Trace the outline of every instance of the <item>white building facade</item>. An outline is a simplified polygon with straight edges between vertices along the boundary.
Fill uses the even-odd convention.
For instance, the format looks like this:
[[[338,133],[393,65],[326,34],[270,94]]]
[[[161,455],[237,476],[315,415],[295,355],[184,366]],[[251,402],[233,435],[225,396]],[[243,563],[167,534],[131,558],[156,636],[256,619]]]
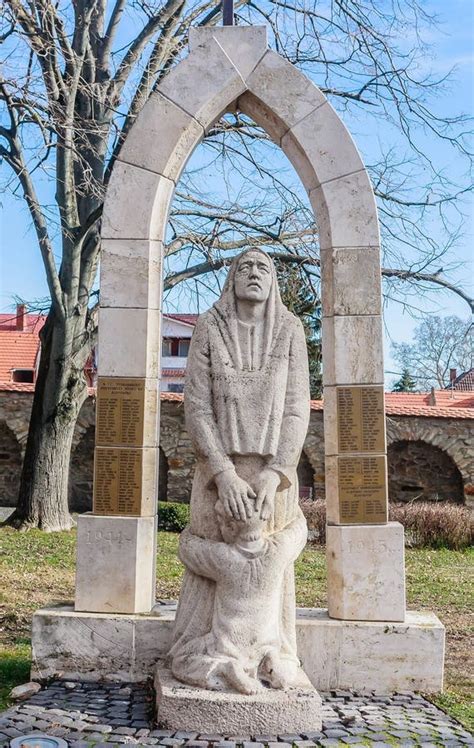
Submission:
[[[166,392],[184,392],[184,379],[191,336],[197,319],[197,315],[179,314],[163,314],[162,327],[161,377],[160,390]]]

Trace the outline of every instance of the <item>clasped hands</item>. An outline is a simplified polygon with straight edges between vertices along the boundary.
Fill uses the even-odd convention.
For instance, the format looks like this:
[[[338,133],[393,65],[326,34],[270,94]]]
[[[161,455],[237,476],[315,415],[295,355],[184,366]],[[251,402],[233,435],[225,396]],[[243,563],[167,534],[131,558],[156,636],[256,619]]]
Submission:
[[[253,483],[254,489],[244,480],[237,475],[235,469],[230,468],[216,475],[215,480],[219,498],[227,514],[237,520],[244,521],[252,516],[255,511],[260,512],[261,520],[267,520],[271,515],[273,508],[275,495],[280,481],[280,476],[276,471],[270,468],[263,469]]]

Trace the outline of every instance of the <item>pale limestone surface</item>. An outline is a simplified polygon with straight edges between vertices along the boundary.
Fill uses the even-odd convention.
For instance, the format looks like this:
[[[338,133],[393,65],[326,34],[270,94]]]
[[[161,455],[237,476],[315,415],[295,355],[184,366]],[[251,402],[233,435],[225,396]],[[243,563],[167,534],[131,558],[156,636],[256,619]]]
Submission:
[[[375,199],[368,174],[365,170],[330,181],[311,191],[310,200],[315,213],[319,228],[320,249],[369,246],[380,246],[380,238]],[[315,169],[317,174],[317,165]]]
[[[145,105],[125,142],[120,154],[120,160],[162,175],[176,183],[189,155],[201,140],[204,134],[203,127],[179,106],[158,92],[152,94]]]
[[[255,96],[284,123],[285,132],[291,128],[316,109],[326,103],[326,98],[318,88],[289,62],[272,50],[268,50],[255,69],[246,81],[249,92]]]
[[[362,692],[376,691],[380,693],[388,693],[405,690],[420,691],[427,693],[441,692],[443,687],[445,628],[434,613],[407,611],[404,622],[347,621],[329,618],[327,610],[317,609],[297,609],[298,652],[308,676],[318,690],[346,689]]]
[[[191,523],[180,539],[180,558],[186,567],[170,657],[171,670],[177,679],[196,687],[250,694],[262,691],[262,681],[277,690],[290,688],[301,676],[296,650],[294,583],[293,564],[306,542],[307,526],[298,504],[298,482],[296,470],[307,428],[309,411],[309,379],[306,347],[302,325],[282,304],[274,264],[263,251],[252,249],[234,259],[219,301],[197,322],[189,352],[185,390],[185,411],[188,430],[198,458],[191,496]]]
[[[267,26],[240,27],[214,26],[212,27],[191,27],[189,33],[189,48],[191,53],[201,47],[207,47],[215,42],[220,46],[244,79],[248,77],[267,50]]]
[[[220,44],[213,38],[206,37],[203,44],[196,45],[194,51],[177,66],[171,70],[161,83],[158,90],[165,96],[183,109],[200,123],[206,130],[214,123],[235,99],[246,90],[245,82]]]
[[[381,315],[381,276],[379,264],[379,249],[374,247],[364,247],[360,248],[347,248],[320,250],[321,268],[322,308],[323,316],[366,315]]]
[[[316,689],[326,691],[335,689],[374,690],[384,693],[402,690],[411,690],[435,693],[442,690],[445,628],[433,613],[407,611],[404,623],[346,621],[329,618],[327,609],[296,609],[296,626],[298,654],[305,672]],[[32,677],[36,679],[53,678],[60,674],[69,680],[112,680],[137,682],[153,675],[157,660],[166,657],[170,649],[176,605],[160,605],[155,608],[157,615],[127,615],[75,612],[71,606],[61,606],[40,610],[34,614],[32,628]]]
[[[175,187],[174,182],[161,175],[140,167],[122,162],[118,160],[114,166],[105,200],[101,234],[104,239],[146,239],[163,241],[168,218],[168,214]],[[136,199],[131,199],[132,194]]]
[[[364,167],[355,145],[341,120],[330,104],[326,102],[293,126],[287,134],[281,139],[281,147],[299,174],[308,192],[325,182],[362,170]]]
[[[322,723],[322,699],[307,679],[301,686],[279,691],[265,689],[253,695],[236,694],[228,691],[212,692],[205,689],[182,684],[173,677],[170,670],[158,664],[155,675],[155,688],[157,700],[157,715],[161,726],[177,730],[183,729],[183,720],[187,730],[213,734],[290,733],[301,732],[305,730],[320,730]]]
[[[156,516],[140,517],[95,516],[87,513],[78,517],[77,530],[77,549],[75,610],[117,613],[148,613],[154,604],[155,590],[156,524]]]
[[[382,321],[380,314],[372,316],[339,316],[323,318],[322,327],[323,384],[328,385],[384,384]]]
[[[101,308],[111,307],[120,308],[129,308],[160,309],[162,301],[162,260],[163,248],[161,242],[128,239],[122,240],[103,239],[101,246],[101,258],[100,303]]]
[[[338,619],[362,621],[388,621],[403,622],[405,618],[404,533],[402,524],[395,522],[390,522],[385,525],[344,525],[327,527],[326,553],[328,572],[328,608],[330,617]]]
[[[99,375],[105,377],[146,377],[158,379],[159,374],[159,358],[161,314],[159,310],[149,309],[128,309],[107,307],[99,309],[99,362],[98,367]]]

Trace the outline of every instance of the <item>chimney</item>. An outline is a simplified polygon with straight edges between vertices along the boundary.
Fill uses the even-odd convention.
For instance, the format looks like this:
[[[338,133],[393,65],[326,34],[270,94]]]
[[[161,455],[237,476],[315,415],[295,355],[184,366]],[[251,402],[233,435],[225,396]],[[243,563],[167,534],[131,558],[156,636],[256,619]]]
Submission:
[[[25,304],[17,304],[16,313],[16,331],[25,331],[25,320],[27,312],[27,308]]]
[[[456,380],[457,376],[457,369],[455,368],[450,368],[450,382],[451,384]]]
[[[435,406],[437,405],[435,392],[435,388],[431,386],[431,390],[428,399],[428,404],[431,406]]]

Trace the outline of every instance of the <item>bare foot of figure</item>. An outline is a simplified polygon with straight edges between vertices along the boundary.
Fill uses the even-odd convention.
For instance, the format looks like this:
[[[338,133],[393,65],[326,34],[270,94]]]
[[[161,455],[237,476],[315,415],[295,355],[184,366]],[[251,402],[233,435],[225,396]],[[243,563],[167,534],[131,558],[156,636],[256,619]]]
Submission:
[[[268,654],[261,663],[261,674],[263,679],[267,681],[272,688],[279,689],[287,688],[294,685],[298,670],[297,664],[287,660],[283,660],[272,654]]]
[[[263,690],[262,684],[256,679],[251,677],[245,672],[241,666],[236,663],[230,662],[226,664],[223,674],[230,686],[236,689],[238,692],[250,695]]]

